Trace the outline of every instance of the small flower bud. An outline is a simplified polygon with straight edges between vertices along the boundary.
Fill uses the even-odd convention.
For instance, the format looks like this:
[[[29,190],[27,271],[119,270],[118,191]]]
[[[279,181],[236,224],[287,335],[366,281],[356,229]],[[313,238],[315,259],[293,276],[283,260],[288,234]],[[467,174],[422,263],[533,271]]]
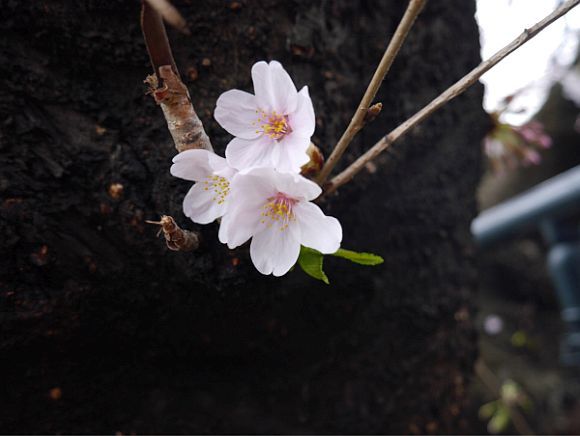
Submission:
[[[381,111],[383,106],[381,102],[379,102],[374,104],[367,109],[367,113],[365,115],[364,122],[367,123],[374,121],[375,118],[379,115]]]
[[[323,166],[324,162],[324,157],[322,153],[319,148],[312,143],[311,142],[307,150],[307,153],[310,158],[309,162],[301,167],[301,174],[306,177],[315,177],[321,170]]]

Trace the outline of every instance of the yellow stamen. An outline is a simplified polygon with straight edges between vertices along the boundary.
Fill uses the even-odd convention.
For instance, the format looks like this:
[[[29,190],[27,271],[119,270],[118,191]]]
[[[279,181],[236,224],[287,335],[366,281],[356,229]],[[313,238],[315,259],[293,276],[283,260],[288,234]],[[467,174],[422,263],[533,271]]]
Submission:
[[[211,175],[213,176],[208,176],[204,182],[204,191],[212,191],[216,195],[211,199],[221,205],[225,202],[226,198],[229,193],[230,189],[229,182],[226,178],[215,175]]]
[[[263,209],[261,223],[270,227],[274,224],[278,225],[280,231],[285,231],[289,226],[289,222],[296,220],[293,210],[293,205],[298,201],[289,197],[282,193],[275,194],[275,196],[268,198],[268,202],[262,207]]]

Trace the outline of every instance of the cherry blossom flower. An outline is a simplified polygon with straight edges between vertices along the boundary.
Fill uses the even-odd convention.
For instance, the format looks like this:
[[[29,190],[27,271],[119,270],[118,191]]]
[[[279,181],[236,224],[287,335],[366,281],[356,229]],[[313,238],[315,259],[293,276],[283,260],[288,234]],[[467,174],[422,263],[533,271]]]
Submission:
[[[339,249],[342,238],[342,228],[337,219],[324,215],[318,206],[310,202],[321,194],[321,189],[317,184],[297,174],[281,173],[269,168],[259,168],[238,173],[232,184],[227,214],[223,217],[219,233],[219,240],[230,248],[234,248],[244,243],[251,238],[250,253],[252,261],[260,273],[267,275],[282,276],[288,272],[298,259],[301,245],[315,249],[325,254],[331,254]]]
[[[261,167],[271,167],[283,172],[300,172],[300,167],[310,161],[307,152],[315,126],[314,109],[306,86],[298,92],[290,77],[279,62],[275,61],[268,63],[261,61],[253,65],[251,72],[255,95],[236,89],[225,92],[218,99],[214,117],[222,127],[236,137],[228,144],[225,155],[229,165],[239,170]]]
[[[183,202],[183,210],[185,215],[195,222],[201,224],[207,224],[224,215],[230,194],[230,184],[237,171],[229,166],[224,158],[206,150],[195,149],[183,151],[174,157],[170,171],[173,176],[196,182],[186,195]]]
[[[549,135],[545,133],[543,125],[537,121],[532,121],[521,126],[513,126],[499,121],[499,113],[491,113],[491,117],[494,124],[493,128],[483,140],[484,151],[490,161],[493,170],[500,173],[506,169],[512,169],[516,167],[520,164],[524,166],[541,164],[541,156],[538,150],[550,148],[552,144],[552,139]]]

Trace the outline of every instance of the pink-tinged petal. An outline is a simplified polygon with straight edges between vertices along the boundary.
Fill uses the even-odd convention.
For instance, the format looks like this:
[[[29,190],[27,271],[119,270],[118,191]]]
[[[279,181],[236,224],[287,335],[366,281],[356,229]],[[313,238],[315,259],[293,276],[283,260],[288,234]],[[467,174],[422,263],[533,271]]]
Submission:
[[[267,199],[276,194],[275,186],[272,180],[268,177],[264,177],[262,173],[266,169],[255,169],[245,173],[238,173],[232,180],[230,184],[231,191],[228,196],[228,210],[222,221],[219,233],[219,238],[220,242],[228,244],[228,248],[234,248],[244,243],[254,234],[261,230],[260,222],[264,204],[268,201]]]
[[[315,183],[298,174],[284,173],[277,173],[272,169],[273,175],[273,180],[275,180],[276,188],[278,191],[296,199],[303,199],[307,201],[313,200],[322,193],[322,189]]]
[[[237,209],[233,210],[229,208],[227,212],[222,219],[218,235],[220,242],[227,244],[230,249],[235,248],[243,244],[251,238],[260,228],[260,209],[252,210],[247,209],[243,210]]]
[[[289,114],[289,123],[293,133],[297,134],[298,136],[310,138],[313,134],[315,129],[315,117],[313,105],[308,91],[308,87],[304,86],[298,94],[298,104],[296,110],[292,113]]]
[[[299,137],[293,132],[276,143],[273,158],[273,165],[275,169],[281,172],[295,173],[299,173],[302,166],[309,162],[310,159],[307,153],[308,148],[310,144],[310,138]]]
[[[214,115],[219,124],[232,135],[245,139],[252,139],[257,138],[260,134],[257,127],[258,109],[256,98],[255,96],[246,92],[234,89],[224,93],[218,98]]]
[[[228,145],[225,152],[227,161],[230,166],[239,170],[245,170],[253,168],[266,167],[270,167],[273,165],[272,160],[272,155],[275,144],[275,140],[265,135],[254,140],[247,140],[239,138],[234,138]]]
[[[265,275],[273,274],[275,276],[281,276],[287,273],[298,260],[300,249],[300,242],[296,231],[291,231],[292,227],[299,227],[290,225],[286,230],[281,230],[275,225],[253,236],[250,248],[250,254],[252,261],[259,272]]]
[[[251,73],[257,105],[263,110],[271,110],[271,96],[272,92],[271,88],[270,71],[268,63],[264,61],[259,61],[252,66]]]
[[[222,159],[225,164],[225,159],[221,158],[213,153],[206,150],[194,149],[196,150],[187,150],[180,153],[173,158],[173,164],[170,170],[172,175],[186,180],[197,181],[204,179],[214,172],[210,163],[210,159]]]
[[[226,169],[230,168],[225,158],[218,155],[210,152],[208,156],[208,162],[214,173],[226,170]]]
[[[295,111],[298,103],[298,93],[290,77],[279,62],[273,61],[268,64],[263,61],[255,63],[252,69],[252,77],[257,104],[259,108],[265,111],[275,111],[279,114],[284,115]]]
[[[274,100],[273,103],[273,109],[277,111],[280,114],[288,114],[295,111],[298,103],[298,93],[292,79],[279,62],[275,61],[271,61],[269,65],[270,67],[271,76]]]
[[[183,206],[184,214],[190,218],[193,221],[200,224],[207,224],[222,216],[225,212],[226,208],[226,203],[219,204],[218,201],[214,200],[214,195],[213,191],[205,191],[203,183],[196,183],[188,192],[184,199]]]
[[[325,254],[335,253],[340,248],[340,244],[342,240],[342,228],[338,220],[333,217],[326,216],[318,206],[312,203],[306,202],[299,202],[294,208],[295,217],[301,228],[301,244],[307,247],[315,249]]]
[[[276,186],[269,174],[264,175],[270,168],[256,168],[247,172],[238,173],[230,184],[230,207],[233,212],[240,211],[240,212],[248,210],[258,211],[257,215],[260,214],[262,206],[269,201],[267,199],[277,194]]]
[[[235,201],[239,201],[240,207],[253,207],[256,205],[260,205],[266,201],[266,199],[276,193],[275,172],[270,168],[254,168],[238,173],[234,178],[231,185],[232,192],[236,198]]]

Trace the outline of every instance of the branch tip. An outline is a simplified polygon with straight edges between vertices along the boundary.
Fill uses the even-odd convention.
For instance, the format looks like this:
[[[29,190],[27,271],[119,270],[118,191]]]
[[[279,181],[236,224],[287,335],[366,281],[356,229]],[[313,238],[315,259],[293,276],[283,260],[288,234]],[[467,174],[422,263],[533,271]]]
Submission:
[[[145,0],[152,8],[156,10],[166,22],[176,29],[182,33],[186,35],[191,35],[191,32],[188,26],[186,21],[177,9],[167,0]]]

